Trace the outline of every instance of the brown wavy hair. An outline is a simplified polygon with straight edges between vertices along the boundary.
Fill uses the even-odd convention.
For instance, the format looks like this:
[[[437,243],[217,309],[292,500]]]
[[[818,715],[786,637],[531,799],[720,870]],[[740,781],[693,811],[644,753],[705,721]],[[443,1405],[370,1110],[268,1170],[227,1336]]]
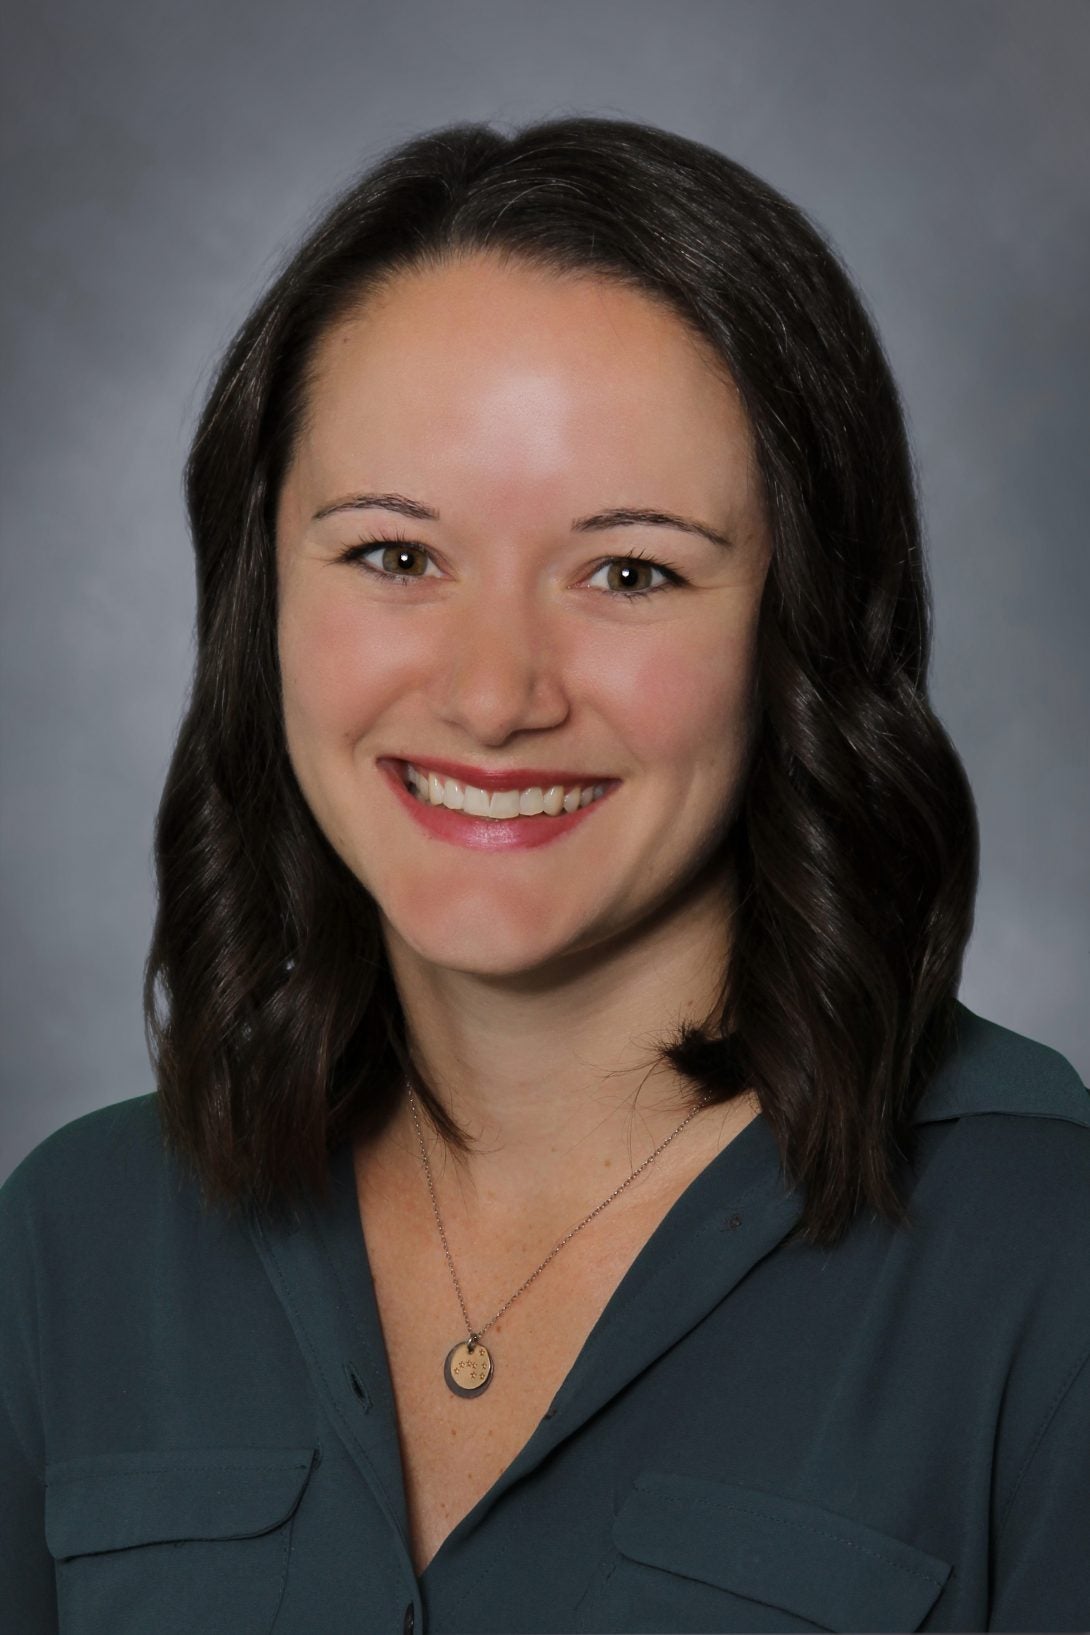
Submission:
[[[185,480],[197,573],[196,667],[156,818],[154,849],[159,904],[144,976],[145,1026],[164,1141],[194,1168],[206,1203],[275,1207],[327,1192],[329,1153],[347,1138],[382,1128],[410,1082],[444,1139],[463,1151],[469,1145],[410,1055],[401,1003],[385,956],[375,902],[327,841],[300,792],[286,752],[278,655],[275,502],[305,405],[316,345],[330,327],[399,272],[487,251],[558,272],[600,275],[665,302],[715,348],[741,392],[753,429],[774,544],[758,624],[755,735],[743,794],[726,842],[737,888],[717,1013],[658,1042],[660,1058],[721,1104],[752,1088],[774,1133],[788,1184],[805,1190],[797,1232],[813,1245],[833,1246],[862,1207],[910,1227],[898,1167],[910,1154],[912,1110],[950,1045],[963,954],[972,928],[979,835],[969,780],[927,696],[931,614],[912,462],[896,385],[864,304],[829,243],[798,208],[720,152],[661,129],[625,120],[566,116],[504,133],[468,122],[422,134],[387,153],[323,213],[239,330],[218,366],[190,449]]]

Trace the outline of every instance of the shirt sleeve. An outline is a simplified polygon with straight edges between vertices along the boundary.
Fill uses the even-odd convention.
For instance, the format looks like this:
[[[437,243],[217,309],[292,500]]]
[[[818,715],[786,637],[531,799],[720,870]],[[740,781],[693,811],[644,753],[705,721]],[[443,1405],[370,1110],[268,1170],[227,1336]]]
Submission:
[[[56,1635],[58,1624],[54,1564],[44,1536],[44,1449],[38,1369],[37,1287],[33,1235],[27,1191],[30,1171],[26,1160],[0,1189],[0,1542],[0,1603],[6,1628],[20,1631],[20,1635]]]
[[[1090,1630],[1090,1350],[1086,1351],[1058,1397],[1033,1447],[999,1530],[993,1564],[989,1631],[1077,1632]]]

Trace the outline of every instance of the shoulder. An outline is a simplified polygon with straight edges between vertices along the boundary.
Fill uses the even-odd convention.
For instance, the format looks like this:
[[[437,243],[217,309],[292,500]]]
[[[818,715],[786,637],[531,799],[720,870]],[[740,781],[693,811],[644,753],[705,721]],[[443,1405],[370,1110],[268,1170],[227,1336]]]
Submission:
[[[948,1180],[954,1170],[963,1208],[974,1206],[1001,1212],[1023,1227],[1028,1210],[1042,1231],[1049,1220],[1080,1212],[1090,1250],[1090,1091],[1071,1062],[1055,1048],[978,1015],[958,1003],[953,1045],[919,1102],[913,1119],[917,1126],[943,1125],[947,1129],[932,1132],[929,1144],[942,1151]]]
[[[1073,1337],[1084,1350],[1090,1339],[1090,1285],[1084,1270],[1090,1258],[1090,1092],[1072,1063],[1054,1048],[977,1015],[959,1003],[955,1042],[917,1107],[914,1208],[925,1226],[924,1238],[950,1284],[962,1288],[978,1309],[982,1296],[993,1300],[996,1321],[1002,1309],[1051,1320],[1055,1342],[1060,1351]]]
[[[41,1141],[24,1157],[0,1187],[0,1242],[10,1246],[14,1235],[65,1232],[73,1242],[89,1228],[113,1219],[121,1226],[138,1211],[145,1217],[150,1198],[162,1187],[171,1165],[162,1137],[155,1092],[110,1104],[70,1120]]]
[[[969,1164],[966,1186],[975,1178],[998,1193],[1004,1183],[1016,1183],[1014,1193],[1005,1195],[1010,1206],[1017,1196],[1037,1195],[1056,1183],[1066,1187],[1065,1197],[1081,1194],[1090,1186],[1090,1091],[1071,1062],[1056,1049],[976,1014],[958,1002],[953,1041],[947,1055],[921,1097],[914,1114],[915,1126],[952,1125],[957,1129],[934,1133],[936,1144]]]
[[[958,1001],[952,1047],[921,1098],[914,1116],[916,1123],[933,1123],[992,1115],[1062,1122],[1090,1131],[1090,1091],[1071,1062],[1056,1049],[977,1014]]]
[[[39,1482],[45,1458],[45,1434],[41,1396],[43,1372],[49,1369],[48,1348],[60,1332],[78,1335],[74,1349],[62,1345],[62,1373],[85,1383],[94,1370],[93,1351],[98,1325],[123,1286],[155,1288],[156,1235],[148,1229],[168,1170],[162,1154],[156,1096],[144,1095],[100,1108],[69,1121],[32,1148],[0,1187],[0,1387],[0,1453],[18,1449]]]

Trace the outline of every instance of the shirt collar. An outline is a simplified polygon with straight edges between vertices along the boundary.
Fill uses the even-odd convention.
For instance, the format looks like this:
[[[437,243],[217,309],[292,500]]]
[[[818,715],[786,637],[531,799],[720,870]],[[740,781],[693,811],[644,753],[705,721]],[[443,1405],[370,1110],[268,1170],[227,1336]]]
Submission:
[[[999,1113],[1064,1119],[1090,1128],[1090,1092],[1071,1063],[1056,1050],[980,1016],[956,1000],[955,1036],[951,1049],[922,1096],[913,1116],[913,1123],[939,1122],[978,1114]]]

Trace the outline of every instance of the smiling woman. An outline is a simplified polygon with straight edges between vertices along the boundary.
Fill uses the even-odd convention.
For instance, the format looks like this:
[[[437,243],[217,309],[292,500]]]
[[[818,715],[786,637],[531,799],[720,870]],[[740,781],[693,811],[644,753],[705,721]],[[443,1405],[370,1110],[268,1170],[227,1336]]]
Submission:
[[[144,990],[156,1091],[73,1122],[33,1151],[0,1194],[7,1333],[0,1351],[0,1534],[16,1628],[79,1632],[306,1631],[1075,1629],[1089,1606],[1090,1438],[1090,1102],[1062,1056],[970,1013],[956,998],[976,890],[977,830],[966,774],[928,699],[929,611],[911,464],[897,390],[862,303],[833,253],[801,212],[729,158],[667,132],[623,121],[561,118],[505,136],[475,124],[427,133],[386,156],[326,213],[240,329],[214,379],[186,468],[198,587],[196,675],[157,817],[158,912]]]

